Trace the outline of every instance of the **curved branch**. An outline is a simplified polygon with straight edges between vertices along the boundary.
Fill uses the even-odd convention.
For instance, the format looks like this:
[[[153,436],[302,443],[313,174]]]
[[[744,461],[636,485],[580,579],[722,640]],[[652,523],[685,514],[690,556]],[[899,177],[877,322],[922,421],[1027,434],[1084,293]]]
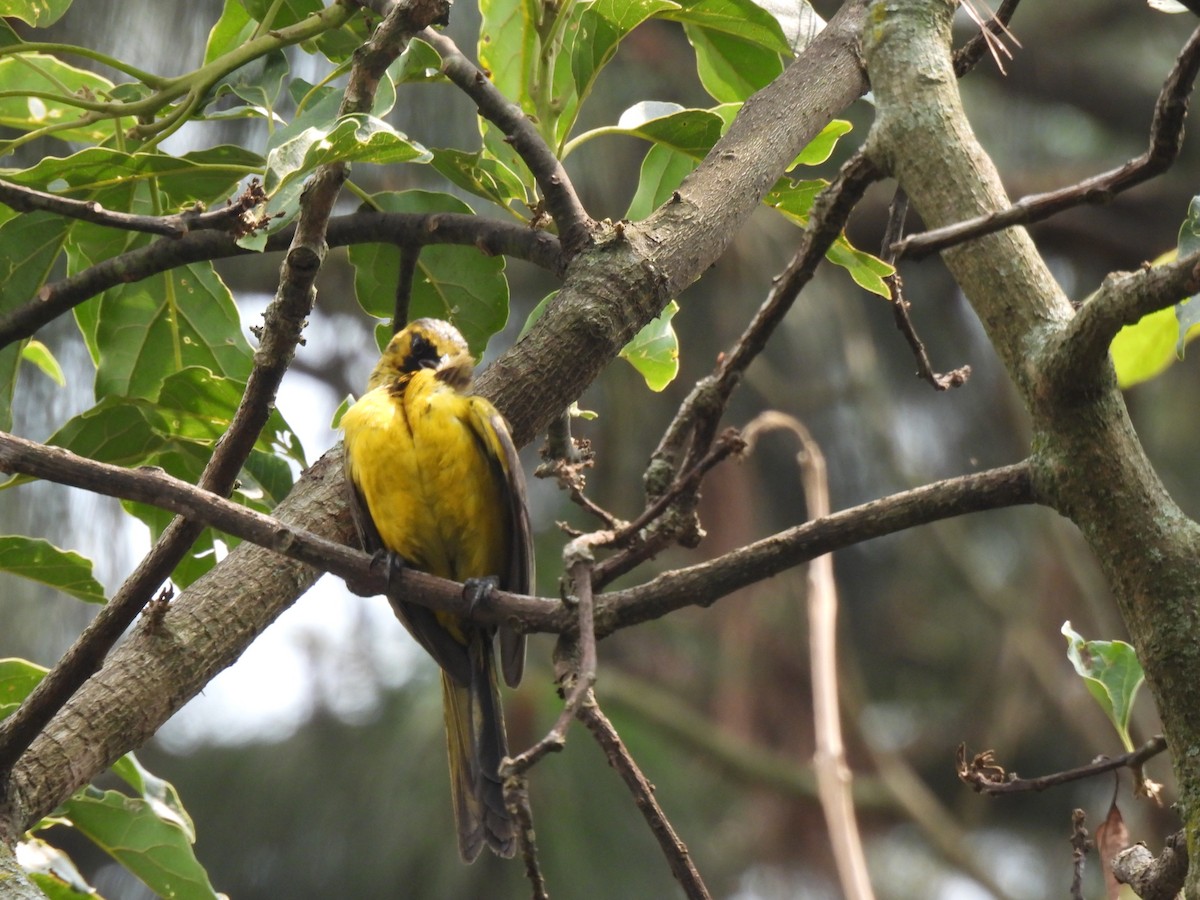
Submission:
[[[476,103],[480,114],[497,126],[525,162],[541,189],[547,210],[555,221],[565,253],[569,258],[591,243],[594,223],[583,206],[565,169],[521,108],[503,95],[479,68],[466,57],[452,40],[437,32],[426,30],[417,36],[437,51],[443,62],[442,72]]]
[[[44,286],[36,298],[0,317],[0,347],[33,335],[41,327],[85,301],[117,285],[143,279],[191,263],[257,253],[238,245],[233,236],[222,232],[193,231],[179,238],[163,239],[104,261],[60,281]],[[486,219],[462,213],[411,214],[364,211],[330,219],[326,239],[330,247],[373,242],[410,246],[445,244],[474,246],[487,255],[502,255],[523,259],[555,273],[561,273],[563,262],[559,242],[554,236],[512,222]],[[274,253],[288,248],[295,237],[295,223],[268,238],[265,250]]]

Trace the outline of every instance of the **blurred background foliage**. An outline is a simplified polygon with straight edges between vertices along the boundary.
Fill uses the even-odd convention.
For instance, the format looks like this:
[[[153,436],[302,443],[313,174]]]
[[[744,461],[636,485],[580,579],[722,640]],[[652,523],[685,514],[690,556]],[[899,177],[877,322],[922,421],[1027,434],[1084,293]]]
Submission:
[[[994,801],[975,795],[954,776],[954,748],[994,749],[1004,766],[1032,776],[1121,751],[1118,738],[1069,666],[1059,625],[1067,618],[1088,638],[1124,637],[1117,613],[1074,527],[1045,509],[1014,509],[953,521],[866,544],[838,555],[846,733],[876,889],[881,898],[1041,897],[1065,893],[1070,880],[1069,813],[1080,805],[1098,825],[1114,789],[1109,780]],[[523,897],[521,866],[487,857],[467,868],[456,860],[433,663],[419,656],[380,600],[361,600],[327,578],[140,755],[150,769],[176,783],[198,829],[197,851],[217,888],[233,897]],[[598,692],[717,896],[742,898],[837,897],[828,842],[807,769],[813,750],[803,572],[792,572],[700,609],[622,632],[601,644]],[[765,408],[797,415],[812,430],[828,461],[834,509],[930,481],[1020,460],[1029,447],[1025,415],[969,307],[937,260],[900,265],[916,324],[938,369],[972,366],[967,386],[939,394],[913,377],[914,363],[885,303],[826,265],[738,392],[726,424],[743,425]],[[1011,25],[1021,44],[1005,76],[987,59],[962,84],[969,115],[1014,197],[1071,183],[1140,153],[1161,81],[1195,21],[1119,0],[1066,4],[1025,1]],[[597,451],[588,493],[618,516],[641,510],[641,470],[679,401],[736,337],[795,248],[797,229],[764,208],[702,281],[680,297],[681,377],[662,394],[651,394],[630,367],[616,363],[580,401],[600,416],[576,429]],[[541,763],[532,780],[535,818],[553,896],[560,897],[670,897],[678,891],[630,798],[587,735],[576,727],[564,752]],[[1083,298],[1113,269],[1133,269],[1171,248],[1198,182],[1195,140],[1171,172],[1105,206],[1077,209],[1031,230],[1069,296]],[[336,440],[328,415],[347,394],[360,390],[375,356],[370,326],[353,301],[345,252],[332,252],[320,276],[318,307],[279,404],[314,459]],[[697,550],[669,552],[625,581],[721,553],[805,519],[792,437],[771,433],[746,460],[725,465],[709,476],[701,512],[708,537]],[[84,43],[168,76],[193,67],[220,2],[105,1],[79,5],[42,39]],[[0,509],[3,530],[38,535],[90,554],[111,591],[147,545],[108,501],[40,484]],[[580,129],[611,122],[630,104],[646,98],[708,107],[681,29],[653,21],[627,39],[585,110]],[[1189,359],[1126,394],[1138,430],[1166,485],[1187,513],[1200,515],[1194,460],[1196,361]],[[78,632],[91,609],[5,578],[0,651],[50,665]],[[88,360],[72,325],[59,321],[40,334],[69,372],[67,388],[33,376],[19,394],[16,433],[39,439],[89,403]],[[644,144],[620,136],[585,144],[567,166],[592,216],[620,218],[632,195]],[[450,85],[406,86],[389,121],[425,145],[469,145],[478,135],[473,106]],[[550,639],[534,638],[525,685],[507,699],[510,742],[519,749],[545,732],[559,708],[549,671]],[[592,526],[551,484],[532,484],[541,595],[556,594],[562,537],[554,522]],[[277,257],[219,263],[252,325],[276,282]],[[58,835],[106,897],[135,898],[145,889],[70,834]],[[554,284],[545,273],[510,262],[514,308],[504,344]],[[892,187],[875,187],[850,222],[851,241],[876,251]],[[1124,785],[1120,796],[1133,837],[1158,848],[1174,817],[1130,798]],[[354,178],[371,190],[430,186],[429,167],[356,168]],[[872,108],[862,100],[844,114],[856,126],[821,172],[827,176],[868,131]],[[448,33],[465,48],[474,47],[478,12],[460,0]],[[232,122],[204,139],[252,145],[263,138],[254,125]],[[1151,700],[1145,692],[1133,717],[1135,742],[1157,731]],[[47,148],[24,147],[15,165],[32,165]],[[1170,783],[1168,765],[1157,760],[1150,775]]]

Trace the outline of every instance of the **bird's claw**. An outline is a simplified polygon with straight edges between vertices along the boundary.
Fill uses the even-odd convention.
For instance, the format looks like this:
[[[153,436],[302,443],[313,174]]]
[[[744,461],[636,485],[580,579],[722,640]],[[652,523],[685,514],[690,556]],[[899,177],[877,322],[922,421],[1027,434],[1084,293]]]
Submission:
[[[386,549],[381,549],[373,552],[369,566],[369,571],[373,574],[382,571],[387,581],[387,592],[390,593],[397,575],[408,566],[407,561],[393,552]],[[369,587],[365,583],[347,578],[346,583],[349,589],[358,596],[369,597],[377,596],[380,592]]]
[[[485,603],[498,588],[499,580],[496,576],[465,579],[462,597],[468,602],[468,614],[473,614],[481,605]]]

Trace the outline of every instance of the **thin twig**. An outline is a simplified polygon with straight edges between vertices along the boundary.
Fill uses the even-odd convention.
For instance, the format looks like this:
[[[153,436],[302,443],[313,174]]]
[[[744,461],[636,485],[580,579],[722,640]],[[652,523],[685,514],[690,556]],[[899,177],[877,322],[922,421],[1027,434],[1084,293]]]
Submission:
[[[1171,307],[1200,291],[1200,251],[1161,266],[1145,267],[1133,273],[1113,273],[1106,277],[1100,288],[1083,303],[1076,314],[1055,338],[1053,345],[1047,348],[1045,372],[1048,386],[1064,392],[1088,388],[1098,371],[1107,370],[1110,345],[1121,328],[1135,323],[1147,314]]]
[[[220,438],[202,474],[199,486],[202,491],[225,497],[230,491],[273,408],[277,390],[299,341],[314,299],[313,284],[325,252],[325,234],[332,207],[347,172],[343,162],[319,166],[301,201],[301,211],[293,243],[286,256],[276,296],[265,312],[262,338],[244,395],[226,433]],[[112,646],[183,558],[204,528],[204,523],[179,517],[170,523],[148,555],[17,710],[0,725],[0,773],[7,773],[41,730],[92,673],[97,671]],[[431,19],[413,23],[411,7],[431,6],[427,0],[417,0],[396,6],[356,57],[340,112],[351,113],[371,108],[379,78],[408,43],[409,34],[426,26]]]
[[[19,212],[45,211],[61,216],[129,231],[179,237],[194,231],[214,230],[228,232],[237,238],[250,233],[265,223],[251,219],[249,212],[268,200],[260,182],[255,178],[237,198],[214,210],[205,210],[200,206],[173,215],[157,216],[138,215],[106,209],[96,201],[78,200],[0,180],[0,202]]]
[[[917,375],[937,390],[941,391],[962,386],[970,376],[971,369],[968,364],[945,374],[935,372],[925,347],[917,332],[909,314],[910,305],[904,295],[902,279],[897,269],[883,279],[888,286],[895,322],[907,341],[917,361]],[[898,188],[889,207],[888,220],[882,243],[881,259],[890,264],[894,264],[896,255],[892,247],[902,236],[908,205],[907,196],[902,188]]]
[[[533,900],[550,900],[544,875],[540,864],[528,790],[528,779],[523,775],[512,775],[504,779],[503,790],[506,808],[513,817],[518,829],[518,839],[525,868],[525,875],[531,886]]]
[[[992,795],[1027,792],[1038,792],[1063,784],[1092,777],[1122,768],[1129,768],[1138,773],[1146,761],[1168,749],[1166,741],[1161,735],[1152,738],[1135,750],[1116,757],[1102,757],[1092,763],[1072,769],[1031,779],[1021,778],[1004,770],[995,760],[992,750],[983,751],[968,760],[965,744],[960,745],[957,752],[957,767],[958,777],[978,792]]]
[[[1163,173],[1176,161],[1183,146],[1183,133],[1189,97],[1200,66],[1200,27],[1189,37],[1163,87],[1155,106],[1147,151],[1116,168],[1055,191],[1025,196],[1007,208],[972,219],[904,238],[893,246],[896,254],[914,259],[1014,225],[1026,225],[1040,221],[1074,206],[1109,202],[1116,195]]]
[[[15,341],[32,336],[39,328],[109,288],[143,279],[191,263],[243,255],[253,255],[257,252],[240,247],[232,235],[215,231],[193,231],[182,237],[164,239],[103,261],[69,277],[43,286],[32,300],[0,316],[0,349]],[[525,260],[560,275],[564,265],[558,239],[545,232],[533,231],[521,224],[456,213],[411,214],[364,211],[331,219],[325,239],[330,247],[362,243],[389,243],[399,245],[451,244],[475,247],[488,256],[503,255]],[[295,239],[296,223],[269,237],[264,251],[275,252],[287,249]]]
[[[675,832],[655,796],[653,785],[647,780],[610,722],[592,698],[592,703],[585,702],[579,711],[579,718],[588,728],[607,756],[609,763],[620,775],[633,795],[636,804],[649,825],[670,865],[673,874],[690,900],[707,900],[711,897],[685,845]]]
[[[525,162],[542,192],[546,208],[555,221],[565,254],[569,259],[591,243],[592,230],[595,224],[584,208],[564,167],[541,136],[536,127],[514,102],[503,96],[482,71],[464,55],[453,41],[441,33],[427,30],[417,36],[435,49],[443,61],[442,72],[475,102],[481,115],[497,126]]]
[[[666,465],[672,470],[689,468],[707,453],[730,395],[747,367],[758,355],[812,277],[824,254],[842,232],[850,213],[870,184],[883,176],[863,152],[856,152],[842,167],[837,176],[816,198],[795,255],[781,274],[776,277],[766,299],[730,352],[722,357],[715,372],[699,382],[682,405],[651,458],[651,467]],[[689,463],[678,463],[679,456],[690,443]]]
[[[563,553],[566,558],[575,557],[568,567],[571,579],[574,602],[577,608],[577,633],[563,636],[559,640],[574,645],[558,653],[564,669],[559,678],[564,697],[564,708],[547,734],[528,749],[502,763],[500,769],[501,777],[506,779],[515,775],[523,775],[547,753],[560,751],[565,744],[567,728],[596,681],[596,637],[594,625],[594,601],[591,574],[593,564],[587,536],[571,542]]]
[[[644,531],[669,510],[678,497],[697,490],[704,476],[717,465],[732,455],[740,454],[745,447],[745,440],[737,430],[731,428],[722,433],[708,453],[691,468],[679,475],[667,489],[656,497],[636,519],[615,529],[605,542],[606,546],[625,547],[623,551],[597,564],[594,576],[596,586],[601,588],[663,550],[670,541],[680,536],[675,528],[656,530],[644,535]]]
[[[1012,60],[1013,54],[1004,41],[1009,40],[1019,47],[1020,43],[1007,26],[1008,19],[1015,8],[1017,2],[1012,3],[1006,18],[1001,18],[999,13],[992,13],[986,2],[982,3],[986,15],[974,7],[977,0],[960,0],[960,5],[979,28],[979,33],[959,51],[954,54],[954,67],[956,76],[960,78],[976,64],[984,51],[989,52],[1001,74],[1007,74],[1004,65],[1004,59]]]

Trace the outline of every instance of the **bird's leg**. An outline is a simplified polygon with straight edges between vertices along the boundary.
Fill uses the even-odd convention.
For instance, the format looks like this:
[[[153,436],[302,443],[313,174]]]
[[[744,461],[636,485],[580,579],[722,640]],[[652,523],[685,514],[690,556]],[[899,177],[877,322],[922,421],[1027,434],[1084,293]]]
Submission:
[[[473,615],[480,604],[485,605],[492,595],[498,588],[499,580],[497,576],[488,576],[479,578],[469,578],[464,581],[463,597],[468,603],[468,616]]]

